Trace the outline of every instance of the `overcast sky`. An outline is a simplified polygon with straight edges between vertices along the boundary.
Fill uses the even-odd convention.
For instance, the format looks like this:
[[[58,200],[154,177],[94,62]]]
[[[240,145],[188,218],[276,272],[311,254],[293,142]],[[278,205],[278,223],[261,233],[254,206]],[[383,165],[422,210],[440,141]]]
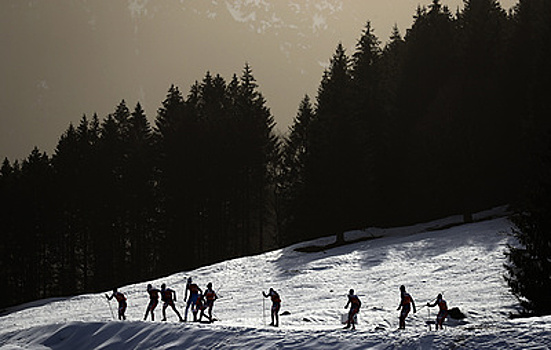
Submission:
[[[397,24],[402,34],[411,26],[416,7],[431,4],[429,0],[133,0],[0,0],[0,160],[8,157],[11,161],[26,158],[35,146],[51,155],[61,135],[71,122],[76,125],[85,113],[90,118],[95,112],[101,118],[114,111],[117,104],[124,98],[131,110],[140,101],[151,123],[171,84],[176,84],[185,95],[194,81],[202,79],[207,71],[221,75],[228,81],[234,73],[240,74],[245,63],[249,63],[274,116],[279,130],[286,131],[296,114],[299,102],[305,94],[315,97],[324,67],[341,41],[351,54],[368,20],[383,44],[387,42],[393,25]],[[454,12],[463,4],[462,0],[442,0]],[[506,10],[515,4],[517,0],[500,0]]]

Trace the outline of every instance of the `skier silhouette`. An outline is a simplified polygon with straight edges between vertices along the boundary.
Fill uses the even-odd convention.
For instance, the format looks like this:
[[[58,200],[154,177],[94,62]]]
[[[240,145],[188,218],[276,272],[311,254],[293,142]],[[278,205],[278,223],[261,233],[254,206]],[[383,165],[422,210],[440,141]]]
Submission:
[[[345,329],[350,328],[352,325],[352,330],[355,330],[355,325],[354,318],[357,313],[358,313],[361,306],[361,302],[357,295],[354,294],[354,290],[350,289],[348,296],[348,301],[344,308],[347,309],[350,304],[350,310],[349,310],[347,323],[345,327]]]
[[[154,321],[154,310],[158,304],[159,298],[159,293],[161,292],[159,289],[153,288],[151,284],[147,284],[147,291],[149,295],[150,299],[150,301],[147,307],[146,312],[144,317],[144,321],[146,320],[149,313],[151,313],[151,320]]]
[[[170,288],[166,288],[166,284],[163,283],[161,286],[161,298],[164,303],[163,306],[162,311],[163,317],[162,321],[166,321],[166,309],[169,305],[172,308],[179,318],[179,321],[182,322],[184,321],[175,306],[176,296],[176,292]]]
[[[205,302],[201,310],[201,313],[199,319],[200,322],[204,314],[205,309],[208,309],[208,314],[209,322],[212,323],[213,321],[212,312],[214,301],[218,298],[215,292],[212,288],[212,283],[209,282],[207,285],[207,289],[205,291],[203,295]]]
[[[405,320],[411,309],[411,304],[413,307],[413,312],[416,313],[416,307],[413,299],[409,293],[407,293],[404,285],[401,285],[400,288],[401,296],[401,300],[399,306],[397,310],[401,309],[399,325],[399,329],[405,329]]]
[[[199,296],[202,292],[198,285],[192,282],[192,278],[189,277],[186,284],[186,288],[184,298],[184,302],[187,301],[184,319],[184,321],[188,321],[187,320],[188,311],[190,306],[192,307],[192,312],[194,317],[194,321],[197,321],[197,314],[198,310],[197,307],[197,303]],[[190,294],[188,299],[188,290]]]
[[[106,298],[110,301],[114,298],[116,299],[119,305],[118,308],[118,319],[121,320],[126,320],[125,312],[127,307],[127,303],[126,300],[127,300],[123,293],[119,292],[118,291],[116,287],[115,290],[114,288],[111,296],[110,296],[106,294]]]
[[[279,315],[278,315],[280,308],[281,304],[281,300],[279,294],[272,288],[270,288],[268,293],[267,294],[263,292],[262,293],[265,298],[271,297],[272,304],[271,313],[271,317],[272,321],[270,325],[271,326],[279,327]]]
[[[442,294],[438,294],[436,300],[433,304],[427,303],[428,308],[429,307],[433,307],[437,305],[439,306],[439,311],[436,317],[436,329],[437,331],[440,326],[440,329],[443,329],[443,323],[445,319],[448,315],[448,309],[446,301],[443,299]]]

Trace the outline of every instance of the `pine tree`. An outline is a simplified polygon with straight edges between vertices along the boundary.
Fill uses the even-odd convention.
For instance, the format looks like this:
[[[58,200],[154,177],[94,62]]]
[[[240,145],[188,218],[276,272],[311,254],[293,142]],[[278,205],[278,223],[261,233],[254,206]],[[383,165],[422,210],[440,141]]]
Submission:
[[[21,275],[22,286],[21,290],[27,300],[44,297],[48,289],[52,274],[50,262],[47,255],[49,248],[49,238],[54,232],[54,218],[53,211],[55,207],[54,196],[52,192],[53,174],[50,158],[45,153],[40,151],[35,147],[28,157],[23,162],[21,168],[21,188],[25,206],[25,217],[20,217],[19,225],[21,225],[18,242],[24,248],[20,263],[22,264]]]
[[[270,228],[266,225],[267,221],[272,222],[273,213],[268,215],[266,206],[269,201],[273,201],[274,191],[273,185],[274,177],[270,170],[275,168],[275,164],[277,160],[278,140],[273,131],[275,122],[263,96],[258,90],[258,85],[250,67],[247,63],[243,70],[237,90],[237,95],[230,98],[234,102],[233,111],[237,124],[237,140],[235,152],[239,172],[237,183],[243,190],[238,194],[241,207],[238,211],[246,235],[240,238],[242,251],[257,252],[274,245],[275,224],[270,224]]]
[[[466,0],[464,9],[460,12],[457,20],[458,72],[452,79],[456,85],[455,91],[448,91],[448,95],[458,96],[457,107],[451,112],[450,125],[452,138],[448,142],[457,144],[450,152],[456,156],[455,172],[447,176],[454,180],[452,186],[456,192],[450,195],[460,204],[465,221],[472,221],[472,212],[486,207],[496,200],[508,200],[499,197],[506,182],[503,175],[509,173],[505,170],[510,161],[501,155],[510,151],[503,148],[513,136],[513,132],[507,133],[507,120],[504,116],[506,112],[501,96],[503,95],[501,77],[505,75],[503,69],[505,46],[507,17],[505,12],[496,0]]]
[[[523,309],[523,313],[539,315],[546,315],[551,314],[551,302],[549,298],[549,291],[551,287],[551,166],[551,147],[549,143],[549,137],[546,137],[547,147],[541,151],[541,164],[538,182],[532,183],[530,195],[517,209],[517,213],[511,219],[516,226],[513,232],[518,241],[518,246],[510,246],[507,254],[508,262],[505,266],[508,272],[505,278],[514,295],[518,298]]]
[[[305,196],[306,164],[309,156],[311,139],[310,130],[312,121],[315,117],[314,107],[309,96],[306,94],[300,103],[297,114],[290,127],[288,137],[286,137],[282,146],[282,155],[280,165],[278,196],[279,201],[278,210],[278,217],[280,221],[280,232],[283,242],[288,243],[299,242],[303,237],[299,233],[303,231],[298,227],[297,216],[300,217],[300,213],[305,206],[306,200]]]
[[[155,163],[155,180],[159,184],[156,189],[160,213],[159,222],[159,233],[162,244],[161,248],[164,268],[168,272],[178,271],[183,266],[195,266],[196,242],[199,238],[195,232],[196,222],[194,203],[194,197],[195,191],[191,185],[196,171],[196,163],[190,161],[194,156],[193,140],[197,137],[197,114],[194,108],[185,102],[177,86],[171,85],[166,98],[159,109],[155,121],[154,135]],[[182,249],[185,245],[188,249],[182,258]]]
[[[438,177],[440,164],[437,159],[433,159],[432,150],[439,150],[426,142],[431,141],[433,127],[427,128],[433,116],[443,118],[445,114],[431,114],[441,90],[447,85],[457,66],[454,42],[454,23],[448,8],[442,5],[439,0],[433,0],[429,8],[419,7],[415,16],[413,27],[406,32],[403,62],[398,89],[397,100],[399,106],[395,122],[396,128],[397,154],[401,154],[401,168],[397,171],[402,177],[396,180],[404,185],[403,191],[397,201],[402,207],[402,215],[407,217],[407,221],[417,221],[441,216],[447,209],[442,201],[448,197],[440,193],[447,188],[440,183],[441,176]]]
[[[356,133],[358,126],[350,109],[351,103],[351,87],[350,60],[346,54],[343,45],[339,44],[330,62],[330,66],[325,73],[319,88],[317,99],[316,117],[312,122],[311,141],[310,145],[311,150],[307,163],[305,196],[308,200],[307,211],[299,220],[305,224],[309,223],[309,231],[321,234],[337,234],[337,241],[343,241],[343,231],[355,226],[355,210],[358,198],[349,190],[357,181],[354,168],[357,164],[356,151]]]
[[[383,82],[382,74],[383,70],[382,60],[382,52],[379,39],[375,35],[369,21],[368,22],[357,44],[356,49],[352,57],[352,80],[353,90],[352,112],[354,116],[357,130],[354,150],[357,150],[356,169],[359,178],[355,185],[358,197],[363,198],[364,213],[357,213],[358,217],[365,217],[365,224],[381,223],[386,211],[394,211],[385,206],[388,189],[395,184],[387,184],[386,181],[389,169],[389,149],[390,117],[385,114]]]
[[[0,227],[2,231],[2,239],[0,243],[0,281],[4,287],[0,293],[2,295],[1,304],[3,307],[26,301],[31,297],[26,293],[20,293],[19,287],[24,284],[22,271],[24,267],[22,259],[26,256],[25,249],[21,241],[23,237],[20,222],[25,219],[21,214],[26,212],[24,209],[26,204],[21,194],[23,190],[21,186],[21,170],[17,160],[12,165],[6,157],[3,162],[0,171]]]
[[[125,189],[127,217],[129,229],[130,253],[128,276],[136,280],[148,276],[152,276],[158,265],[158,255],[159,243],[154,232],[156,205],[154,198],[152,130],[140,103],[137,103],[129,119],[129,150],[127,162],[127,179],[125,183]]]
[[[382,131],[386,139],[385,144],[387,153],[384,178],[385,180],[380,190],[384,194],[381,203],[381,208],[389,208],[390,216],[382,215],[383,224],[396,223],[398,218],[405,212],[409,212],[409,208],[403,208],[403,196],[407,182],[403,179],[404,161],[407,154],[404,150],[403,145],[404,136],[412,130],[405,130],[398,122],[401,118],[401,102],[398,97],[401,76],[403,72],[406,44],[400,33],[398,26],[394,24],[389,42],[385,45],[381,55],[380,66],[379,98],[381,105],[381,117],[384,121],[385,127]]]
[[[73,294],[77,292],[77,264],[78,258],[77,237],[83,234],[83,230],[86,225],[84,216],[86,212],[84,204],[88,200],[82,191],[86,173],[88,169],[84,161],[85,155],[82,151],[82,146],[79,142],[79,132],[71,123],[65,133],[61,135],[52,158],[52,162],[55,170],[56,180],[55,188],[58,193],[65,193],[59,200],[58,206],[60,218],[56,245],[58,249],[58,257],[60,265],[59,278],[60,289],[62,294]],[[78,129],[84,136],[87,132],[87,121],[84,115]]]

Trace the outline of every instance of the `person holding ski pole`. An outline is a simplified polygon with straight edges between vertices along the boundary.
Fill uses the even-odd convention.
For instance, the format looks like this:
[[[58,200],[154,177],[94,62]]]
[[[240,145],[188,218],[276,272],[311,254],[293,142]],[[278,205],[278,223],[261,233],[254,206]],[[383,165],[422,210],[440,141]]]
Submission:
[[[194,322],[197,321],[197,303],[199,295],[202,291],[198,286],[198,285],[192,282],[192,278],[188,276],[184,297],[184,302],[187,301],[184,319],[184,321],[188,321],[187,320],[188,311],[190,306],[192,307],[192,312],[194,316]],[[189,299],[188,296],[188,291],[189,293]]]
[[[166,284],[163,283],[161,286],[161,298],[164,303],[163,306],[162,311],[163,317],[162,321],[166,321],[166,309],[169,305],[172,308],[178,317],[180,322],[184,321],[175,306],[175,301],[177,301],[176,296],[176,292],[170,288],[166,288]]]
[[[114,298],[117,300],[118,304],[118,319],[121,320],[126,320],[125,312],[127,307],[126,296],[125,298],[124,294],[118,291],[117,288],[114,288],[111,296],[107,295],[108,294],[105,295],[108,300],[109,301],[113,299]]]
[[[207,285],[207,289],[205,291],[203,295],[203,297],[205,300],[205,304],[202,308],[201,313],[199,319],[200,322],[204,314],[205,309],[208,309],[208,314],[209,322],[212,323],[213,321],[212,312],[214,301],[218,298],[216,294],[212,288],[212,283],[209,282]]]
[[[413,312],[416,313],[416,307],[413,299],[410,294],[406,292],[406,289],[404,285],[401,285],[400,288],[401,296],[401,300],[399,306],[397,310],[401,310],[400,316],[399,319],[399,329],[405,329],[405,320],[411,309],[411,306],[413,306]]]
[[[154,310],[158,304],[160,290],[155,288],[153,288],[151,284],[147,284],[147,293],[149,294],[150,300],[149,304],[148,304],[144,318],[144,322],[146,320],[149,313],[151,313],[151,320],[154,321]]]
[[[263,292],[262,293],[265,298],[266,298],[270,297],[272,302],[271,315],[272,322],[271,322],[270,326],[278,327],[279,325],[279,315],[278,315],[280,308],[281,304],[281,300],[279,294],[272,288],[270,288],[268,293],[267,294]]]
[[[429,303],[425,304],[429,307],[435,307],[437,304],[439,308],[439,311],[436,318],[436,331],[440,327],[441,330],[443,330],[443,323],[445,319],[448,315],[448,309],[446,301],[443,299],[442,294],[438,294],[436,300],[433,304]]]
[[[348,319],[346,324],[345,329],[352,327],[352,330],[355,330],[355,325],[354,318],[357,313],[358,313],[361,306],[361,302],[358,296],[354,294],[354,290],[350,289],[348,296],[348,301],[344,308],[347,309],[350,304],[350,309],[348,315]]]

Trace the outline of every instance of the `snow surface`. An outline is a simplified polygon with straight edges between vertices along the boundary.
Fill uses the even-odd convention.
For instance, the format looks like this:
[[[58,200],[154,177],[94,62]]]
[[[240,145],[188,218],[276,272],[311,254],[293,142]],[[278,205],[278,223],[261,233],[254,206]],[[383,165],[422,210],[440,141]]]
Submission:
[[[240,258],[146,282],[119,288],[128,298],[127,322],[114,321],[103,293],[42,300],[12,308],[0,317],[0,349],[264,349],[284,348],[341,349],[505,349],[551,349],[551,316],[512,320],[507,316],[518,308],[518,302],[510,293],[503,278],[504,250],[507,243],[513,243],[510,234],[511,223],[503,216],[503,207],[476,215],[477,223],[458,225],[461,217],[452,217],[424,224],[392,229],[370,229],[345,233],[347,240],[375,236],[383,237],[347,245],[317,253],[301,253],[293,250],[297,247],[332,243],[333,236],[254,256]],[[172,310],[167,309],[168,322],[142,321],[148,301],[146,286],[148,282],[158,287],[163,283],[178,292],[178,306],[182,308],[184,285],[189,275],[204,288],[210,281],[221,298],[215,303],[214,314],[218,321],[213,324],[179,323]],[[442,292],[450,307],[457,307],[468,316],[463,322],[448,320],[443,331],[429,331],[426,325],[429,309],[424,305],[438,294]],[[354,288],[363,302],[356,331],[343,330],[340,321],[349,288]],[[418,312],[408,317],[406,330],[398,331],[399,287],[405,285],[416,301]],[[281,313],[290,312],[280,316],[280,328],[268,327],[270,301],[261,297],[272,286],[282,297]],[[159,306],[156,310],[156,320],[162,319]],[[431,320],[437,311],[430,309]]]

